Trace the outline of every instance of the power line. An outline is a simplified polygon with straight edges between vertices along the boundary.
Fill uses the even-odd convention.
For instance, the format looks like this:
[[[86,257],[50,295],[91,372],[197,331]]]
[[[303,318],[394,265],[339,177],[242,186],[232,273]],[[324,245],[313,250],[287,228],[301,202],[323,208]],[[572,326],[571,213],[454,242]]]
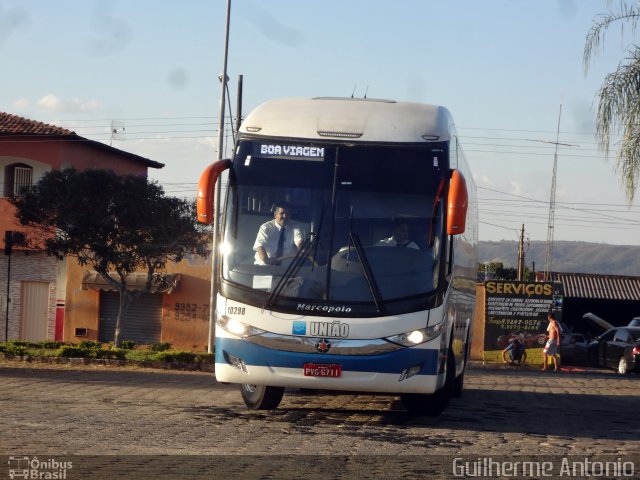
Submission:
[[[576,211],[584,213],[589,213],[594,214],[601,217],[625,221],[632,221],[640,226],[640,221],[638,222],[615,216],[602,213],[596,210],[584,209],[573,207],[568,206],[560,204],[561,208],[569,210]],[[484,187],[479,187],[477,188],[500,193],[506,195],[513,196],[519,198],[528,200],[537,203],[547,203],[540,200],[532,199],[532,198],[514,194],[510,194],[506,192],[502,192],[497,190]]]
[[[517,230],[509,227],[507,227],[500,225],[483,221],[479,221],[480,224],[490,225],[496,227],[501,228],[507,230],[513,231],[517,233]]]
[[[118,121],[126,123],[126,137],[115,139],[120,142],[143,141],[186,140],[208,138],[215,136],[217,130],[215,126],[219,116],[212,115],[180,116],[156,117],[149,116],[131,117],[119,117]],[[513,155],[521,157],[548,155],[543,151],[552,147],[525,145],[513,145],[513,141],[522,141],[529,140],[521,136],[515,138],[506,136],[512,133],[541,134],[550,133],[549,131],[539,130],[492,128],[479,127],[458,127],[462,130],[467,130],[497,132],[502,132],[506,135],[502,137],[493,135],[481,136],[476,135],[462,136],[462,141],[464,146],[470,145],[476,147],[490,147],[486,149],[478,148],[464,150],[469,153],[505,155]],[[93,137],[106,142],[111,138],[110,122],[115,119],[103,118],[99,119],[54,119],[47,122],[61,125],[65,128],[81,131],[86,136]],[[579,153],[563,153],[563,156],[575,158],[607,158],[597,148],[588,148]],[[570,135],[596,135],[590,132],[578,132],[562,131],[563,136]],[[465,142],[466,138],[481,140],[494,141],[490,143]],[[176,127],[212,126],[208,129],[176,128]],[[136,129],[145,129],[153,127],[165,127],[161,129],[136,131]],[[104,131],[99,132],[86,130],[104,127]],[[511,142],[507,144],[494,143],[496,141]],[[234,120],[230,119],[228,124],[233,125]],[[97,126],[97,122],[108,122]],[[588,143],[593,147],[598,143]],[[86,125],[76,125],[82,122]]]
[[[606,206],[626,208],[640,208],[640,205],[615,204],[605,203],[581,202],[565,202],[557,202],[561,205],[585,205],[602,206]],[[510,199],[487,198],[480,200],[483,201],[510,202],[526,202],[530,201],[535,202],[539,202],[539,200],[524,200]],[[493,191],[506,194],[507,195],[512,195],[506,192],[501,192],[497,190],[493,190]],[[491,190],[485,187],[477,187],[479,188]]]

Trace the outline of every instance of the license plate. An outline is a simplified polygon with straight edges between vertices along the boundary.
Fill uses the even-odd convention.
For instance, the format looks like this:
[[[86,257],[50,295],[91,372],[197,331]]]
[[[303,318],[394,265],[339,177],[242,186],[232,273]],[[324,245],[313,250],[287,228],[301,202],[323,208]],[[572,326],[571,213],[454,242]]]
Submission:
[[[304,376],[321,377],[341,377],[341,365],[335,364],[325,364],[305,363],[304,366]]]

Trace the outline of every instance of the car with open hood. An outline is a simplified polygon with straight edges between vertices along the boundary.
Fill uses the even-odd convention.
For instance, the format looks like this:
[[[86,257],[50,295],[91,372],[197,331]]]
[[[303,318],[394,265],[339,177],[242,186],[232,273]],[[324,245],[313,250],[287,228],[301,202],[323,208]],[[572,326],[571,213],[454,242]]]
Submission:
[[[614,327],[595,339],[589,344],[588,353],[589,359],[597,366],[616,369],[621,374],[626,374],[633,371],[640,372],[640,327]]]

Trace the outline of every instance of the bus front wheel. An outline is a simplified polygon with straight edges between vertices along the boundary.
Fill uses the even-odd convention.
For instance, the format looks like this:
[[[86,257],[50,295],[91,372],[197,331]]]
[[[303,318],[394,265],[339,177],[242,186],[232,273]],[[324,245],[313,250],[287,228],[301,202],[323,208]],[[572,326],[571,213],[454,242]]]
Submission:
[[[258,385],[246,384],[242,384],[240,388],[243,400],[245,404],[249,409],[256,410],[269,410],[277,408],[283,398],[285,387],[277,387]]]
[[[462,396],[464,385],[464,377],[467,364],[467,358],[468,356],[470,343],[469,342],[469,333],[467,333],[464,352],[462,373],[454,379],[453,395],[452,393],[453,398],[459,398]]]
[[[405,394],[400,397],[407,411],[411,413],[426,415],[431,416],[436,416],[443,412],[449,403],[454,393],[455,369],[455,358],[450,348],[447,357],[447,364],[445,382],[442,388],[433,394]]]

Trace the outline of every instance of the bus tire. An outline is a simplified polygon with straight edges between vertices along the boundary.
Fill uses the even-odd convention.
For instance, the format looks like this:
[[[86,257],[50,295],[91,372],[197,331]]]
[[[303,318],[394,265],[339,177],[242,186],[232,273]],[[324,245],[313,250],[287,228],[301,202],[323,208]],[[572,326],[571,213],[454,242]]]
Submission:
[[[454,380],[453,393],[453,398],[459,398],[462,396],[464,383],[464,371]]]
[[[445,382],[442,388],[433,394],[405,394],[401,395],[401,399],[406,409],[409,413],[420,414],[430,416],[436,416],[442,413],[449,403],[454,393],[455,373],[455,358],[450,348],[447,357],[447,364]]]
[[[283,397],[285,389],[284,387],[276,387],[260,385],[245,384],[241,384],[240,387],[242,397],[245,404],[249,409],[256,410],[270,410],[278,407]]]
[[[464,377],[467,364],[468,354],[470,346],[469,343],[469,334],[467,334],[464,352],[462,373],[457,377],[456,377],[454,381],[453,392],[453,398],[459,398],[462,396],[464,385]]]

